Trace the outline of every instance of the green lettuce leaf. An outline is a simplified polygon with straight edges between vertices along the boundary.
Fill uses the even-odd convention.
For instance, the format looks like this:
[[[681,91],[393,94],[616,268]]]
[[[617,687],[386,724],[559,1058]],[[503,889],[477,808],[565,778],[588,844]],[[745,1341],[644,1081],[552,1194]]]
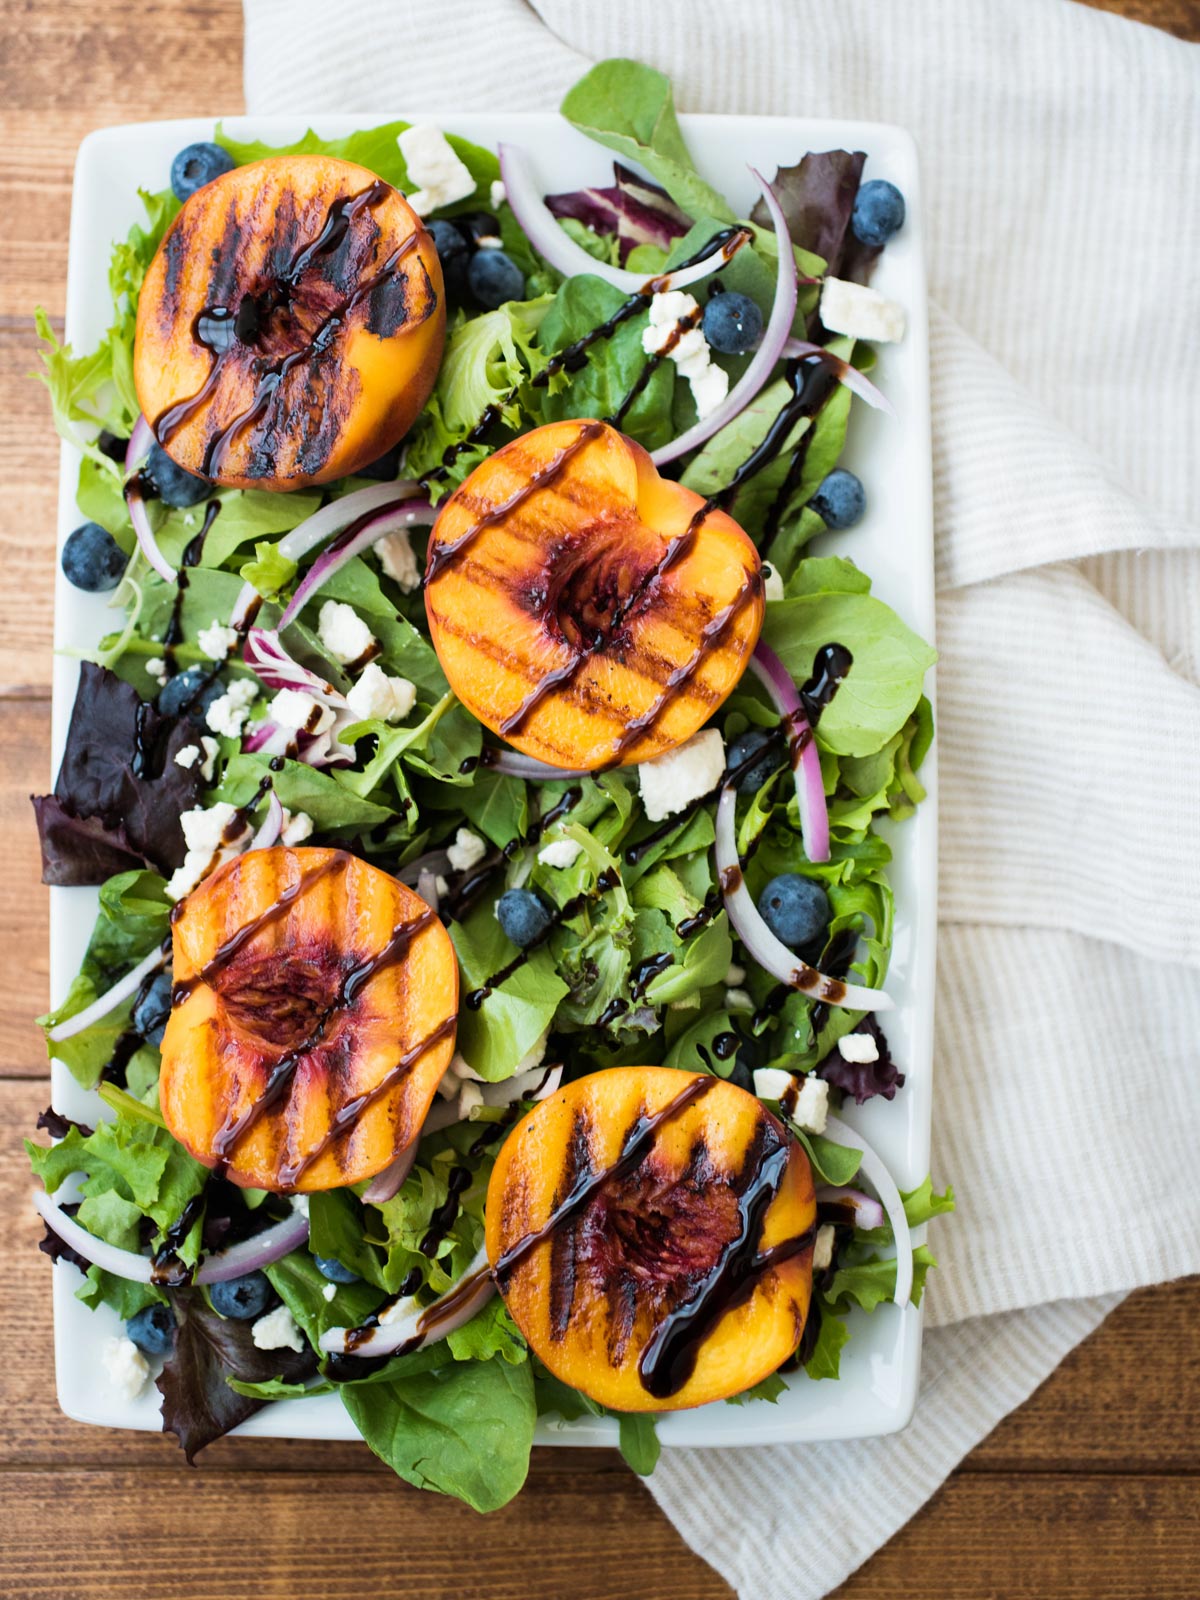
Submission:
[[[651,1476],[657,1464],[661,1447],[657,1436],[655,1416],[649,1413],[622,1413],[618,1415],[619,1429],[619,1446],[620,1452],[627,1465],[639,1476]]]

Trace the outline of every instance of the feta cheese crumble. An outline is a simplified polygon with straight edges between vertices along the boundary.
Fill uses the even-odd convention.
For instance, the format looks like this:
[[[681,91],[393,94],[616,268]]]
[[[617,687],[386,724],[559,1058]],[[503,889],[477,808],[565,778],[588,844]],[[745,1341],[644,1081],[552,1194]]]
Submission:
[[[269,703],[268,716],[282,728],[293,731],[304,731],[314,735],[323,732],[335,721],[335,713],[331,707],[321,705],[314,697],[303,691],[287,688],[278,691]]]
[[[259,1318],[252,1324],[251,1333],[254,1346],[262,1350],[272,1350],[288,1348],[300,1354],[304,1349],[304,1339],[300,1329],[287,1306],[281,1305],[274,1310]]]
[[[726,987],[731,988],[739,988],[744,984],[746,977],[746,969],[732,963],[728,968],[724,980]]]
[[[216,739],[208,735],[202,735],[200,739],[200,745],[203,752],[203,759],[200,766],[200,776],[206,782],[210,782],[214,776],[216,759],[219,754],[219,746]]]
[[[489,197],[490,206],[493,211],[498,210],[507,200],[506,188],[502,180],[496,179],[491,182]]]
[[[732,1011],[751,1012],[754,1008],[753,1000],[745,989],[735,987],[727,989],[725,996],[725,1009]]]
[[[667,355],[675,365],[678,373],[688,381],[699,418],[704,419],[725,400],[728,390],[728,373],[712,360],[711,350],[699,326],[700,308],[694,297],[681,290],[669,290],[652,296],[649,308],[649,324],[642,334],[642,348],[647,355]]]
[[[681,745],[638,766],[640,792],[647,819],[652,822],[662,821],[709,793],[719,784],[725,769],[725,749],[720,731],[709,728],[698,733]]]
[[[398,136],[397,142],[406,164],[409,184],[421,186],[407,192],[408,203],[419,216],[424,217],[433,211],[474,195],[475,182],[469,170],[456,154],[443,133],[433,125],[419,124],[408,128]]]
[[[113,1337],[108,1340],[102,1350],[102,1363],[109,1381],[123,1399],[133,1400],[140,1394],[150,1375],[149,1366],[140,1350],[129,1337]]]
[[[577,841],[569,839],[560,839],[548,843],[539,850],[537,857],[538,863],[557,869],[567,869],[573,866],[582,852],[582,847]]]
[[[835,1227],[829,1223],[818,1228],[814,1243],[812,1266],[813,1272],[826,1270],[832,1263],[835,1234]]]
[[[167,673],[165,658],[154,657],[147,660],[145,664],[145,669],[149,677],[160,684],[166,683]]]
[[[199,761],[201,757],[201,751],[199,746],[195,744],[190,744],[181,748],[175,755],[175,764],[186,770],[191,770]]]
[[[879,1051],[875,1039],[868,1033],[850,1033],[838,1040],[838,1050],[844,1060],[856,1064],[871,1064],[879,1061]]]
[[[237,814],[237,808],[226,802],[219,802],[209,808],[197,807],[181,813],[180,820],[186,847],[185,859],[167,883],[167,893],[172,900],[179,900],[187,894],[220,862],[239,853],[248,841],[252,830],[244,825],[233,839],[225,838],[226,830]]]
[[[759,1068],[753,1072],[754,1093],[761,1099],[780,1100],[794,1085],[793,1075],[779,1068]]]
[[[255,682],[247,678],[239,678],[231,682],[225,692],[211,703],[206,712],[206,725],[214,733],[232,738],[239,738],[248,716],[248,708],[257,697],[258,688]]]
[[[420,574],[408,531],[404,529],[399,529],[378,541],[375,547],[384,573],[394,581],[405,593],[414,591],[420,585]]]
[[[197,635],[197,644],[201,651],[213,661],[220,662],[225,660],[237,644],[239,636],[237,630],[221,623],[218,619],[213,619],[207,627],[200,629]]]
[[[805,1078],[789,1114],[793,1122],[806,1131],[819,1135],[824,1133],[828,1111],[829,1087],[827,1082],[810,1073]]]
[[[764,584],[764,591],[765,599],[769,601],[780,600],[784,599],[784,586],[781,576],[773,566],[765,564],[762,569]]]
[[[346,697],[350,708],[361,720],[376,719],[391,723],[398,723],[412,711],[416,698],[416,689],[412,682],[401,677],[389,676],[373,661],[365,669]]]
[[[310,837],[314,830],[313,820],[308,814],[301,811],[293,814],[284,807],[284,821],[280,833],[280,842],[286,846],[296,846]]]
[[[322,1291],[322,1296],[327,1302],[331,1302],[335,1298],[337,1290],[337,1285],[332,1282],[326,1284]]]
[[[859,339],[874,342],[897,342],[903,339],[906,329],[906,313],[902,306],[869,287],[834,278],[826,277],[820,299],[820,319],[828,331]]]
[[[457,872],[467,872],[481,861],[487,853],[487,846],[482,838],[468,829],[458,828],[454,843],[448,847],[446,853],[451,867]]]
[[[319,614],[318,633],[321,643],[335,661],[342,665],[350,665],[362,659],[375,649],[376,641],[367,626],[349,604],[330,600],[323,603]]]

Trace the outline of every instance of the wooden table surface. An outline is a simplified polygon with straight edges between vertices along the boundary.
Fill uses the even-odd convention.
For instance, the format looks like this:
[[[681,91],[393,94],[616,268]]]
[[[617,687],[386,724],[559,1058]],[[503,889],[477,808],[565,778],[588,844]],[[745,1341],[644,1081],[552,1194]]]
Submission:
[[[357,1600],[373,1591],[436,1600],[616,1600],[714,1600],[731,1592],[681,1541],[613,1451],[537,1451],[527,1492],[485,1523],[457,1503],[406,1488],[359,1445],[222,1440],[190,1472],[171,1438],[98,1431],[63,1419],[54,1400],[49,1265],[40,1253],[21,1142],[47,1099],[45,1061],[31,1018],[46,1007],[47,905],[27,795],[47,789],[52,575],[58,452],[43,394],[26,376],[34,362],[31,308],[41,302],[61,333],[71,169],[77,143],[90,128],[131,120],[231,112],[242,107],[239,0],[130,4],[116,0],[0,0],[0,417],[0,825],[6,845],[0,882],[0,1297],[5,1313],[0,1408],[0,1598],[52,1600],[273,1600]],[[972,1455],[921,1513],[838,1592],[841,1597],[1038,1600],[1193,1600],[1200,1590],[1200,1281],[1137,1293]],[[1200,39],[1200,6],[1193,0],[1101,0],[1107,8]]]

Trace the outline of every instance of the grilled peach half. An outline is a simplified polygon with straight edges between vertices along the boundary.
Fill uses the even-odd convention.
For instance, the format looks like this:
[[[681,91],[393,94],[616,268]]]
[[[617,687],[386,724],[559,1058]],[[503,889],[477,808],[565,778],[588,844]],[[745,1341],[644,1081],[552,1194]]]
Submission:
[[[205,185],[187,200],[150,265],[138,302],[134,373],[139,402],[161,445],[182,468],[225,485],[285,490],[341,478],[379,457],[404,435],[429,396],[443,352],[446,322],[442,275],[433,241],[404,197],[362,166],[315,154],[272,158],[240,167]]]
[[[682,1409],[737,1394],[775,1371],[800,1342],[811,1294],[815,1199],[810,1166],[801,1147],[756,1098],[724,1080],[652,1067],[611,1068],[575,1081],[536,1107],[510,1134],[496,1159],[486,1201],[486,1249],[508,1308],[535,1353],[557,1377],[607,1406],[626,1412]]]
[[[350,1185],[383,1171],[416,1137],[454,1048],[459,972],[449,934],[422,900],[391,877],[342,850],[276,847],[244,853],[218,869],[177,906],[173,920],[174,1004],[162,1044],[160,1105],[170,1131],[197,1159],[241,1185],[288,1193]]]
[[[441,508],[430,541],[425,606],[435,649],[454,692],[478,719],[524,753],[559,767],[591,769],[649,759],[685,741],[705,723],[737,683],[759,636],[765,610],[759,555],[749,537],[729,516],[684,487],[661,477],[646,451],[604,422],[571,420],[542,426],[506,445],[478,466]]]

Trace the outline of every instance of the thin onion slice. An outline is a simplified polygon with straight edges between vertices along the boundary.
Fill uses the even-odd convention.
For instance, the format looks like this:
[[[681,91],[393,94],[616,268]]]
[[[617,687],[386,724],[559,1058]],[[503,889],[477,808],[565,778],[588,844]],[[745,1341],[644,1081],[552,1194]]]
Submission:
[[[128,442],[124,465],[127,478],[124,488],[124,496],[139,548],[150,566],[165,582],[174,584],[178,574],[162,553],[150,524],[145,502],[135,474],[138,464],[147,454],[154,441],[154,436],[144,417],[139,415]]]
[[[414,1295],[398,1299],[382,1309],[382,1319],[354,1329],[335,1327],[325,1331],[319,1340],[322,1351],[372,1358],[389,1354],[404,1345],[409,1353],[443,1338],[470,1320],[496,1291],[485,1247],[481,1247],[460,1280],[447,1292],[429,1305],[422,1308]]]
[[[448,854],[445,850],[434,850],[419,856],[399,869],[395,875],[408,887],[415,887],[420,881],[422,875],[427,872],[437,875],[448,875],[452,870]]]
[[[765,687],[782,719],[792,762],[803,843],[809,860],[815,863],[828,861],[830,853],[829,820],[815,735],[805,714],[796,685],[776,653],[760,640],[748,663],[750,669]]]
[[[827,1115],[825,1136],[840,1144],[861,1151],[860,1173],[875,1189],[895,1238],[897,1267],[894,1299],[897,1306],[905,1307],[910,1301],[913,1283],[913,1249],[910,1231],[899,1190],[882,1159],[856,1130],[836,1116]]]
[[[735,827],[736,791],[732,785],[724,785],[717,807],[715,853],[718,875],[729,919],[752,958],[766,971],[782,983],[824,1003],[862,1011],[881,1011],[891,1009],[894,1003],[884,991],[848,983],[828,977],[803,962],[772,933],[758,911],[744,880],[737,852]]]
[[[201,1262],[191,1281],[202,1284],[227,1281],[278,1260],[300,1246],[308,1238],[309,1220],[298,1210],[259,1234]],[[65,1212],[51,1196],[43,1191],[34,1191],[33,1204],[48,1226],[66,1245],[89,1262],[118,1277],[131,1281],[149,1283],[154,1281],[151,1257],[122,1249],[98,1238]]]
[[[366,512],[349,524],[316,559],[297,586],[278,623],[280,631],[294,620],[314,593],[347,562],[384,537],[412,526],[431,524],[437,514],[427,498],[419,497]]]
[[[284,826],[284,809],[278,795],[272,790],[269,796],[267,814],[252,838],[249,849],[263,849],[274,845],[278,840]]]
[[[485,761],[487,770],[531,781],[556,781],[587,776],[590,769],[561,769],[511,750],[487,751]]]
[[[498,148],[501,171],[507,198],[518,223],[534,248],[553,268],[568,277],[584,274],[602,278],[627,294],[647,294],[681,289],[712,275],[725,265],[753,236],[746,228],[727,245],[692,265],[649,277],[597,260],[567,235],[547,206],[530,169],[524,151],[514,145],[501,143]]]
[[[354,521],[368,512],[404,502],[421,493],[421,486],[414,480],[401,480],[397,482],[372,484],[329,503],[284,535],[277,547],[279,554],[289,561],[297,561],[326,539],[344,530]],[[229,623],[240,631],[248,626],[261,603],[261,598],[254,586],[247,582],[240,592]]]
[[[555,1092],[561,1080],[563,1069],[561,1063],[548,1068],[536,1067],[500,1083],[477,1082],[475,1086],[479,1090],[484,1105],[494,1108],[505,1108],[527,1099],[531,1105],[546,1098]],[[437,1100],[430,1110],[422,1127],[421,1136],[435,1133],[464,1120],[458,1108],[457,1091],[455,1098]],[[488,1125],[481,1122],[481,1131]]]
[[[436,913],[439,909],[440,897],[437,885],[438,874],[426,869],[420,873],[417,880],[416,891],[420,898]]]
[[[885,1226],[886,1213],[878,1200],[861,1190],[848,1187],[822,1186],[815,1191],[820,1220],[833,1220],[821,1215],[823,1207],[835,1212],[851,1212],[855,1227],[868,1231]]]
[[[292,689],[303,693],[335,713],[332,723],[318,734],[309,734],[301,730],[289,737],[287,747],[295,743],[301,760],[314,767],[353,762],[355,753],[352,747],[340,744],[339,733],[362,719],[350,707],[345,697],[322,677],[297,663],[285,648],[274,630],[251,628],[247,634],[243,652],[244,662],[270,691]],[[272,722],[256,730],[259,740],[256,753],[262,754],[276,743],[277,725]]]
[[[882,411],[894,418],[898,416],[891,402],[864,374],[843,358],[822,345],[790,338],[784,344],[782,356],[788,360],[807,355],[817,355],[835,372],[840,382],[871,407]]]
[[[414,1138],[387,1167],[372,1180],[362,1195],[364,1203],[381,1204],[392,1199],[402,1186],[415,1162],[418,1146],[418,1139]]]
[[[154,950],[117,982],[83,1010],[66,1019],[47,1031],[46,1039],[56,1043],[67,1039],[85,1030],[106,1015],[124,1000],[136,992],[149,975],[165,966],[170,954],[169,941],[166,947]]]
[[[769,184],[755,169],[751,168],[773,220],[779,243],[777,284],[772,309],[760,346],[740,380],[715,409],[670,443],[651,453],[651,459],[659,466],[683,456],[705,442],[735,417],[753,400],[770,376],[790,335],[797,302],[797,274],[794,255],[785,217]]]

